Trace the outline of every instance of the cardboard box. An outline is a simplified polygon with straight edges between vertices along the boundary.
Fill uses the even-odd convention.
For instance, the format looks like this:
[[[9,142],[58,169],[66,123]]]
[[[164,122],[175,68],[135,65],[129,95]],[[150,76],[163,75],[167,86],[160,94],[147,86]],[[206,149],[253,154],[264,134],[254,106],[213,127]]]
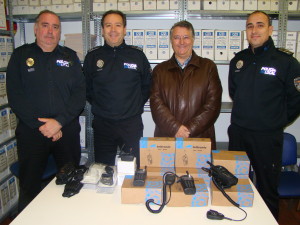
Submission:
[[[207,161],[211,161],[211,143],[210,139],[206,138],[176,138],[176,153],[175,162],[176,168],[182,167],[187,168],[199,168],[206,167],[208,166]]]
[[[235,55],[237,53],[240,51],[241,51],[242,43],[242,35],[241,31],[229,31],[229,36],[228,34],[229,41],[228,56],[228,60],[231,60]]]
[[[52,0],[52,5],[61,4],[63,4],[63,0]]]
[[[230,10],[243,10],[243,0],[231,0],[230,3]]]
[[[278,45],[278,31],[277,30],[273,30],[271,37],[272,37],[274,44],[277,48]]]
[[[214,60],[214,30],[202,30],[202,52],[201,56],[205,58],[210,58],[208,59]]]
[[[152,30],[145,30],[145,54],[148,59],[156,59],[158,58],[157,49],[157,30],[150,29]]]
[[[170,5],[169,0],[157,0],[157,10],[169,10],[170,9],[169,5],[169,3]]]
[[[231,197],[233,201],[237,202],[241,207],[249,207],[253,206],[254,193],[253,192],[249,179],[239,179],[237,185],[233,186],[230,188],[225,190],[226,194],[230,197]],[[222,193],[221,191],[217,189],[217,188],[212,181],[211,184],[211,205],[218,206],[234,206],[228,200]]]
[[[188,8],[188,10],[200,10],[201,6],[201,1],[199,0],[187,0]]]
[[[118,10],[123,11],[130,11],[130,2],[128,1],[119,1],[118,4]]]
[[[124,38],[126,44],[128,45],[132,45],[132,30],[130,29],[126,29],[126,36]]]
[[[144,10],[156,10],[157,6],[156,7],[157,3],[156,0],[144,0]]]
[[[170,55],[170,48],[171,50],[170,43],[170,34],[169,30],[158,30],[158,59],[169,59]]]
[[[130,7],[131,11],[139,10],[143,10],[143,0],[130,0]]]
[[[249,173],[250,166],[250,162],[246,152],[242,151],[237,151],[217,150],[213,150],[212,153],[212,162],[215,166],[218,165],[223,166],[229,170],[232,174],[239,174],[248,175]]]
[[[142,168],[146,166],[149,167],[169,167],[173,168],[174,167],[175,159],[175,138],[170,138],[164,137],[160,138],[150,137],[142,137],[140,140],[140,167]]]
[[[296,52],[297,36],[297,32],[293,31],[290,31],[286,32],[286,46],[285,48],[290,51],[294,53]]]
[[[270,0],[258,0],[258,10],[264,10],[269,11],[271,8]]]
[[[82,7],[81,3],[74,3],[74,12],[81,12],[82,11]],[[94,8],[93,9],[94,11]]]
[[[145,31],[140,29],[134,29],[133,32],[133,45],[138,47],[142,49],[144,52],[144,43]]]
[[[148,167],[146,168],[147,172],[147,176],[157,176],[161,177],[167,172],[171,172],[175,173],[175,171],[174,167]]]
[[[250,11],[254,10],[253,11],[257,10],[257,0],[244,0],[244,10],[252,10]]]
[[[29,0],[29,5],[32,6],[39,6],[40,4],[40,0]]]
[[[215,56],[215,60],[228,60],[228,31],[220,30],[216,30],[215,33],[215,50],[214,54]]]
[[[230,0],[217,0],[217,10],[229,10],[230,8]]]
[[[121,204],[144,204],[149,199],[154,199],[155,203],[161,204],[161,196],[163,184],[162,177],[147,176],[145,186],[141,187],[137,187],[133,186],[133,176],[126,175],[124,180],[121,191]],[[171,197],[169,202],[166,206],[173,207],[180,207],[184,206],[195,207],[207,206],[208,198],[208,189],[202,178],[195,179],[196,193],[195,195],[185,195],[182,188],[181,184],[176,182],[172,185],[171,190]],[[167,200],[169,197],[169,191],[167,188]]]
[[[298,32],[297,46],[296,51],[296,57],[300,63],[300,32]]]
[[[178,10],[179,8],[179,1],[177,0],[170,0],[170,10]]]
[[[217,8],[217,0],[203,0],[203,9],[206,10],[216,10]]]
[[[194,42],[193,49],[198,56],[201,56],[201,40],[202,42],[201,34],[201,30],[199,29],[195,29],[195,37]]]
[[[208,187],[210,187],[211,177],[209,177],[208,173],[203,170],[200,168],[179,168],[177,167],[175,171],[178,176],[186,175],[188,170],[188,172],[194,179],[198,178],[202,178],[207,186]],[[248,178],[248,177],[249,176],[245,177]]]
[[[93,11],[96,12],[100,12],[105,11],[105,3],[93,3]]]
[[[288,3],[288,11],[296,11],[298,8],[298,0],[289,0]]]
[[[277,0],[271,0],[270,5],[270,10],[273,11],[278,11],[279,9],[279,1]]]
[[[40,5],[43,6],[50,6],[52,4],[51,0],[40,0]]]

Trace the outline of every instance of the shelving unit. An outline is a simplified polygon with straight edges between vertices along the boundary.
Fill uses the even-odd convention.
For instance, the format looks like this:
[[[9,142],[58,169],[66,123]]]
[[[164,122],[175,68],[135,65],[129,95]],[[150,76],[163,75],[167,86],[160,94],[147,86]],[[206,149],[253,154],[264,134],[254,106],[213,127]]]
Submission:
[[[3,36],[10,36],[14,40],[14,32],[12,16],[12,10],[11,1],[7,1],[8,7],[8,13],[7,18],[9,21],[9,30],[0,30],[0,35]],[[10,202],[4,202],[0,203],[4,206],[1,207],[7,208],[7,210],[4,214],[0,213],[1,214],[0,218],[0,222],[1,222],[9,215],[16,210],[17,206],[17,204],[15,200],[14,203]],[[12,179],[16,181],[16,178],[10,173],[9,168],[4,169],[6,170],[8,174],[3,177],[0,181],[0,186],[8,184],[7,188],[4,188],[3,191],[7,193],[9,186],[8,182]],[[5,145],[7,145],[11,143],[15,140],[15,136],[13,136],[0,140],[0,146],[1,150]],[[6,104],[0,106],[0,110],[2,110],[10,106]],[[0,72],[6,72],[7,67],[2,67],[1,69],[0,67]],[[14,46],[14,41],[13,42],[13,48]],[[5,204],[10,204],[8,205],[3,205]],[[8,199],[4,200],[7,201],[7,200]],[[3,172],[2,170],[1,173]]]

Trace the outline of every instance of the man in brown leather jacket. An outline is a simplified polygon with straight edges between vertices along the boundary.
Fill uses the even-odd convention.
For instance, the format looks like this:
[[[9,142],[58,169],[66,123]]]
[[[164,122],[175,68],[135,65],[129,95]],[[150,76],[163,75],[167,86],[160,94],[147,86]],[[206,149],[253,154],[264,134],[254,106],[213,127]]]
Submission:
[[[153,80],[150,101],[151,110],[153,119],[156,125],[154,136],[159,137],[190,137],[211,138],[212,144],[212,149],[216,148],[214,124],[219,115],[221,104],[222,88],[217,69],[215,63],[209,59],[197,56],[193,50],[193,46],[195,33],[192,24],[187,21],[181,21],[174,24],[170,31],[170,35],[172,46],[174,53],[170,59],[157,65],[153,71]]]

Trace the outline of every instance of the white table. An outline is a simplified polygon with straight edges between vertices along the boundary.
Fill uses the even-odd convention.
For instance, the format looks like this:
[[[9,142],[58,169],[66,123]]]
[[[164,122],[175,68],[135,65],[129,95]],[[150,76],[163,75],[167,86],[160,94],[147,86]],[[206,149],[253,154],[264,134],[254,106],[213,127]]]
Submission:
[[[153,214],[148,211],[144,204],[135,205],[127,204],[121,204],[121,189],[117,188],[113,194],[101,194],[97,193],[93,190],[82,189],[80,193],[70,198],[61,197],[65,186],[56,186],[54,179],[13,221],[10,225],[180,225],[187,224],[185,225],[224,224],[236,224],[228,220],[217,221],[219,220],[210,220],[206,218],[206,212],[210,209],[216,210],[223,214],[227,217],[235,219],[240,219],[244,217],[244,213],[236,207],[218,207],[214,206],[200,207],[165,207],[160,214]],[[248,216],[244,221],[236,223],[240,225],[248,224],[255,225],[265,224],[269,225],[278,224],[252,184],[254,192],[254,202],[253,207],[244,207],[243,209],[247,211]]]

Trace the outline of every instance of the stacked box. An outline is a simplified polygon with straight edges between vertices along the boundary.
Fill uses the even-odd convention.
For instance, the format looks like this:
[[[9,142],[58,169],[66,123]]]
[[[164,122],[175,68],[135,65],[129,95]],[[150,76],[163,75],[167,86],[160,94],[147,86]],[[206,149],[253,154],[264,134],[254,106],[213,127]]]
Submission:
[[[143,204],[149,199],[154,199],[155,203],[161,204],[161,192],[163,185],[162,177],[151,176],[147,176],[145,186],[139,187],[133,186],[133,176],[126,176],[123,183],[122,188],[122,195],[121,202],[124,204]],[[174,183],[171,188],[172,192],[170,200],[166,206],[174,207],[183,206],[196,207],[207,206],[208,198],[208,192],[207,187],[202,178],[196,178],[195,181],[196,191],[196,195],[185,195],[183,191],[182,187],[180,183]],[[169,191],[167,191],[167,199],[169,199]]]
[[[210,139],[206,138],[176,138],[176,158],[175,162],[176,168],[184,167],[185,168],[199,168],[206,167],[208,166],[207,161],[211,161],[211,143]]]
[[[226,194],[242,207],[251,207],[253,204],[254,195],[249,179],[239,179],[237,185],[232,186],[232,187],[225,190]],[[231,204],[222,193],[214,184],[215,183],[211,182],[211,204],[217,206],[232,206],[232,202]]]
[[[217,150],[213,150],[212,153],[212,161],[214,165],[219,165],[224,167],[230,172],[235,175],[248,175],[249,174],[250,162],[246,152],[242,151],[237,151]]]
[[[171,172],[175,173],[175,171],[174,167],[150,167],[146,168],[147,170],[147,176],[158,176],[162,177],[166,172]]]
[[[18,196],[19,196],[17,180],[15,176],[11,177],[8,181],[8,188],[9,192],[10,206],[11,206],[15,205],[18,201]]]
[[[2,146],[0,149],[0,180],[1,180],[6,177],[9,173],[9,171],[7,159],[6,150],[5,146]]]
[[[150,137],[142,137],[140,140],[140,164],[141,168],[146,167],[144,166],[151,167],[165,167],[174,168],[175,158],[175,138],[170,138],[164,137],[160,138]]]

